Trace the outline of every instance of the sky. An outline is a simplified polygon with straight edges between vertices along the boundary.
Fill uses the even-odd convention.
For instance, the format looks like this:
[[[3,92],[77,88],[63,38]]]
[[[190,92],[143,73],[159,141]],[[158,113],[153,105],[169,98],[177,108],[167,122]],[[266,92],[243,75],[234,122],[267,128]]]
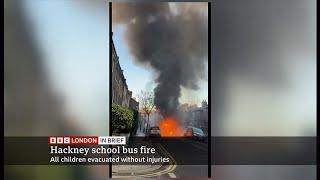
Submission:
[[[124,25],[120,25],[116,26],[113,26],[113,39],[115,46],[117,54],[119,58],[120,65],[123,70],[129,89],[133,92],[133,96],[137,96],[140,92],[142,90],[152,91],[155,85],[153,81],[153,73],[152,71],[147,69],[147,67],[144,67],[135,63],[132,56],[129,52],[129,50],[123,37],[124,31],[126,30]]]

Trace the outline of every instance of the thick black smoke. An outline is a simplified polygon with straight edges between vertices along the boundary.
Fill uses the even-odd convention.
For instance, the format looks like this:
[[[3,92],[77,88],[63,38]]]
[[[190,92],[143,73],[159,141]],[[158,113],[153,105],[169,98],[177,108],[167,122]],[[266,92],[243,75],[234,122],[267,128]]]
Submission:
[[[125,24],[127,27],[125,37],[131,53],[137,62],[144,65],[152,67],[158,74],[156,81],[157,85],[154,90],[155,96],[155,105],[163,115],[171,115],[175,114],[179,103],[179,98],[181,94],[181,87],[198,90],[197,80],[205,77],[205,62],[207,61],[208,43],[208,30],[207,7],[207,3],[175,3],[175,5],[170,7],[168,3],[113,3],[112,10],[112,16],[113,24]]]

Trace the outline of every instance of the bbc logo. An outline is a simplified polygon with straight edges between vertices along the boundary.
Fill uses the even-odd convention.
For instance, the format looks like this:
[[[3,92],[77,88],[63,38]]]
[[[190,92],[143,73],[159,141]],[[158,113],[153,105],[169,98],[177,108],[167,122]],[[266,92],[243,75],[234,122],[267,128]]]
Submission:
[[[70,144],[70,137],[49,137],[49,144]]]

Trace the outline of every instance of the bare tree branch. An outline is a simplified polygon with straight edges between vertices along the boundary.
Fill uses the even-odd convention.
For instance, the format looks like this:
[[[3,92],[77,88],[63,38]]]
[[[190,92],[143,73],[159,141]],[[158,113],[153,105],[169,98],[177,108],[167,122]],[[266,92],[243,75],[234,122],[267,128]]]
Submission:
[[[141,108],[144,112],[145,113],[147,114],[147,129],[149,125],[149,117],[152,112],[152,111],[154,108],[155,107],[154,102],[154,96],[153,92],[143,91],[141,91],[140,95],[138,97]]]

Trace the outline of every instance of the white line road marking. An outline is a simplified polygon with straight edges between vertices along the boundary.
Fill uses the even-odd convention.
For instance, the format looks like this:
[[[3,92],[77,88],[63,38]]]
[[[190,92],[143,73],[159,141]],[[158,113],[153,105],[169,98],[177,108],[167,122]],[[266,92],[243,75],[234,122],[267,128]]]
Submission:
[[[167,174],[171,177],[169,178],[177,178],[175,174],[173,173],[169,173]]]

